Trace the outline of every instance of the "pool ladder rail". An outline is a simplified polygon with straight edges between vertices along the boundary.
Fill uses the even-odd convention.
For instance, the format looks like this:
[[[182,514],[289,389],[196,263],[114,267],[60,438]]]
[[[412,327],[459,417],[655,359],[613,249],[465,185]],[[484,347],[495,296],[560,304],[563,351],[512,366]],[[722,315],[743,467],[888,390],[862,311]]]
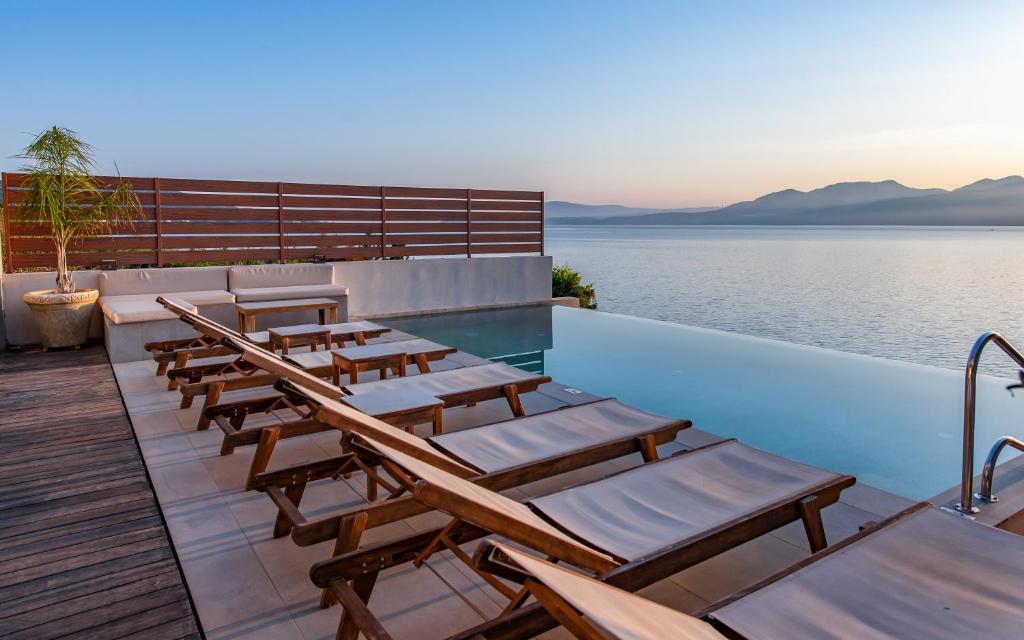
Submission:
[[[1024,442],[1011,436],[1003,436],[997,440],[990,450],[984,464],[980,491],[973,493],[976,398],[976,380],[981,356],[985,348],[990,344],[995,344],[1024,371],[1024,355],[1001,335],[996,332],[986,332],[977,339],[971,350],[965,370],[964,401],[962,478],[960,502],[953,507],[965,516],[979,512],[978,507],[974,506],[974,500],[989,503],[996,502],[999,497],[992,495],[992,483],[999,455],[1007,445],[1024,452]],[[1012,389],[1021,385],[1011,385]]]

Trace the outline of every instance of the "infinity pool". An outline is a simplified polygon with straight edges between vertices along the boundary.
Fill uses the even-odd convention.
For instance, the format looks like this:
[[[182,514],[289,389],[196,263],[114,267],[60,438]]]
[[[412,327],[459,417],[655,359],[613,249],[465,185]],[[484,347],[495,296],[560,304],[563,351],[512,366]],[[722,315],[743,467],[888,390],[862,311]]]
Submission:
[[[696,427],[727,437],[735,437],[760,448],[833,470],[853,474],[861,481],[913,499],[928,499],[959,482],[962,426],[962,372],[614,314],[558,307],[531,306],[496,310],[382,319],[390,326],[486,357],[550,375],[560,383],[601,395],[613,396],[637,407],[667,415],[693,419]],[[976,471],[993,440],[1013,431],[1024,417],[1024,395],[1014,399],[1004,388],[1008,381],[982,376],[979,382]]]

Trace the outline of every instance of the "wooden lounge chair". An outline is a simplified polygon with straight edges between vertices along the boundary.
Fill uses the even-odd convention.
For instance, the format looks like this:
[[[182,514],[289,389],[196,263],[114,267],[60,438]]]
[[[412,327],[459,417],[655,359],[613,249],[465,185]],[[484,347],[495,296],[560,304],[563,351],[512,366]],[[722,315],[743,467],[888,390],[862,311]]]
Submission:
[[[183,369],[189,361],[224,356],[235,355],[230,350],[218,344],[218,340],[202,334],[193,338],[152,342],[146,343],[144,347],[150,353],[157,365],[155,376],[164,376],[172,365],[177,369]],[[346,342],[353,342],[357,345],[364,345],[368,339],[376,338],[392,329],[369,321],[354,321],[325,325],[324,329],[331,329],[332,341],[339,347],[343,347]],[[260,347],[267,348],[271,346],[269,330],[241,333],[219,325],[224,333],[231,333],[235,338],[247,340]],[[172,311],[183,310],[180,306]]]
[[[795,638],[834,639],[892,639],[915,638],[943,639],[1020,637],[1024,618],[1024,593],[1020,589],[1024,566],[1024,538],[920,503],[703,610],[698,618],[687,615],[493,541],[484,541],[474,558],[479,569],[523,584],[539,603],[518,612],[499,625],[475,628],[462,636],[492,640],[531,637],[557,620],[578,638],[622,638],[653,640],[663,638],[777,640]],[[348,604],[357,609],[360,604],[346,595]]]
[[[473,470],[471,481],[494,490],[502,490],[638,452],[649,462],[658,458],[657,446],[673,441],[679,431],[692,426],[690,421],[672,419],[641,411],[610,398],[594,402],[427,438],[437,455],[445,456]],[[268,493],[280,509],[275,528],[275,538],[291,532],[296,543],[305,546],[337,538],[344,522],[355,514],[369,513],[368,527],[378,526],[428,511],[427,507],[410,496],[395,496],[401,489],[391,484],[385,485],[392,493],[387,500],[374,506],[306,519],[299,510],[299,501],[308,483],[319,479],[336,477],[345,471],[358,468],[367,472],[370,499],[375,500],[378,459],[372,452],[369,456],[350,453],[336,458],[296,466],[255,476],[253,486]],[[292,395],[305,395],[310,406],[341,430],[348,429],[346,420],[334,410],[335,402],[293,385]],[[349,530],[348,546],[358,543]]]
[[[647,464],[600,480],[520,503],[433,465],[428,459],[409,454],[360,434],[360,440],[381,456],[380,463],[395,480],[421,502],[454,518],[444,528],[364,548],[313,565],[310,576],[316,586],[327,589],[341,603],[357,598],[367,603],[380,570],[411,561],[419,567],[434,553],[445,548],[472,567],[471,560],[459,545],[491,532],[557,560],[602,575],[620,575],[634,591],[795,520],[802,520],[813,551],[827,546],[819,510],[837,501],[841,491],[855,483],[853,476],[835,474],[754,449],[730,439]],[[361,613],[343,614],[337,637],[350,640],[370,622]],[[528,593],[514,591],[487,572],[479,574],[510,600],[509,611],[521,605]]]
[[[177,388],[182,395],[181,408],[189,408],[196,397],[205,397],[203,409],[197,421],[197,429],[202,430],[209,428],[212,416],[206,411],[211,407],[216,406],[225,392],[273,385],[280,377],[262,369],[239,355],[241,346],[261,348],[253,339],[196,314],[164,298],[157,298],[159,302],[209,339],[217,341],[217,346],[232,354],[230,358],[168,370],[169,389]],[[408,358],[424,372],[429,372],[429,362],[440,360],[458,350],[425,340],[407,340],[409,353]],[[295,364],[303,365],[310,374],[323,378],[333,377],[334,370],[331,361],[331,352],[319,351],[285,356]],[[347,339],[354,336],[350,333],[338,333],[336,339]],[[264,399],[257,399],[252,403],[260,405],[262,411],[268,410],[263,404]],[[238,406],[231,406],[233,415],[238,415]],[[226,443],[221,453],[231,453]]]

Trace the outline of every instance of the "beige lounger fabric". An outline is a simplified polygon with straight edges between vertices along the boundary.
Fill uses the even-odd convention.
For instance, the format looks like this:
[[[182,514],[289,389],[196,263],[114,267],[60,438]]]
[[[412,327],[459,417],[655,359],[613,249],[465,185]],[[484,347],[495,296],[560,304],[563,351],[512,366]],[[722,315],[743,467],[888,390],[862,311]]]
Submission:
[[[751,640],[789,640],[795,638],[876,640],[918,638],[960,640],[968,638],[1024,638],[1024,538],[930,507],[907,516],[713,613],[714,617]]]
[[[597,481],[532,500],[532,504],[551,520],[598,548],[630,561],[713,528],[782,499],[800,497],[813,487],[839,475],[758,450],[735,441],[729,441],[655,462]]]
[[[628,592],[610,586],[570,570],[539,559],[501,544],[493,543],[495,547],[508,556],[514,564],[548,587],[611,637],[627,640],[725,640],[723,636],[705,622]]]
[[[536,378],[537,374],[530,373],[503,363],[487,364],[428,374],[349,385],[344,388],[353,395],[374,391],[379,391],[387,389],[410,388],[441,397],[481,389],[486,389]]]
[[[458,505],[430,505],[458,518],[463,518],[470,522],[474,522],[481,518],[487,519],[487,514],[494,514],[509,521],[514,521],[532,529],[531,536],[539,533],[552,537],[588,555],[601,557],[600,553],[585,546],[553,527],[533,512],[528,506],[453,475],[366,437],[365,441],[381,454],[421,480],[459,498]]]
[[[390,347],[402,350],[408,355],[442,352],[451,348],[422,338],[412,340],[400,341],[385,343]],[[286,358],[297,365],[307,369],[332,365],[333,361],[332,351],[320,350],[319,351],[290,354]]]
[[[613,399],[572,407],[518,419],[432,437],[433,443],[454,456],[488,473],[544,459],[638,434],[646,433],[679,421],[632,408]]]

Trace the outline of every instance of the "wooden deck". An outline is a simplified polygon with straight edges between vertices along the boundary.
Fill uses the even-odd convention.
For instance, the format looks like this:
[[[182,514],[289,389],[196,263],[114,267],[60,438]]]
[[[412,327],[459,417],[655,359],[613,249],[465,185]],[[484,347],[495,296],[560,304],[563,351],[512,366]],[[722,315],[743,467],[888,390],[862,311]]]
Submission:
[[[0,638],[46,639],[59,637],[175,639],[201,637],[187,592],[103,347],[94,346],[78,351],[13,354],[0,352]]]

